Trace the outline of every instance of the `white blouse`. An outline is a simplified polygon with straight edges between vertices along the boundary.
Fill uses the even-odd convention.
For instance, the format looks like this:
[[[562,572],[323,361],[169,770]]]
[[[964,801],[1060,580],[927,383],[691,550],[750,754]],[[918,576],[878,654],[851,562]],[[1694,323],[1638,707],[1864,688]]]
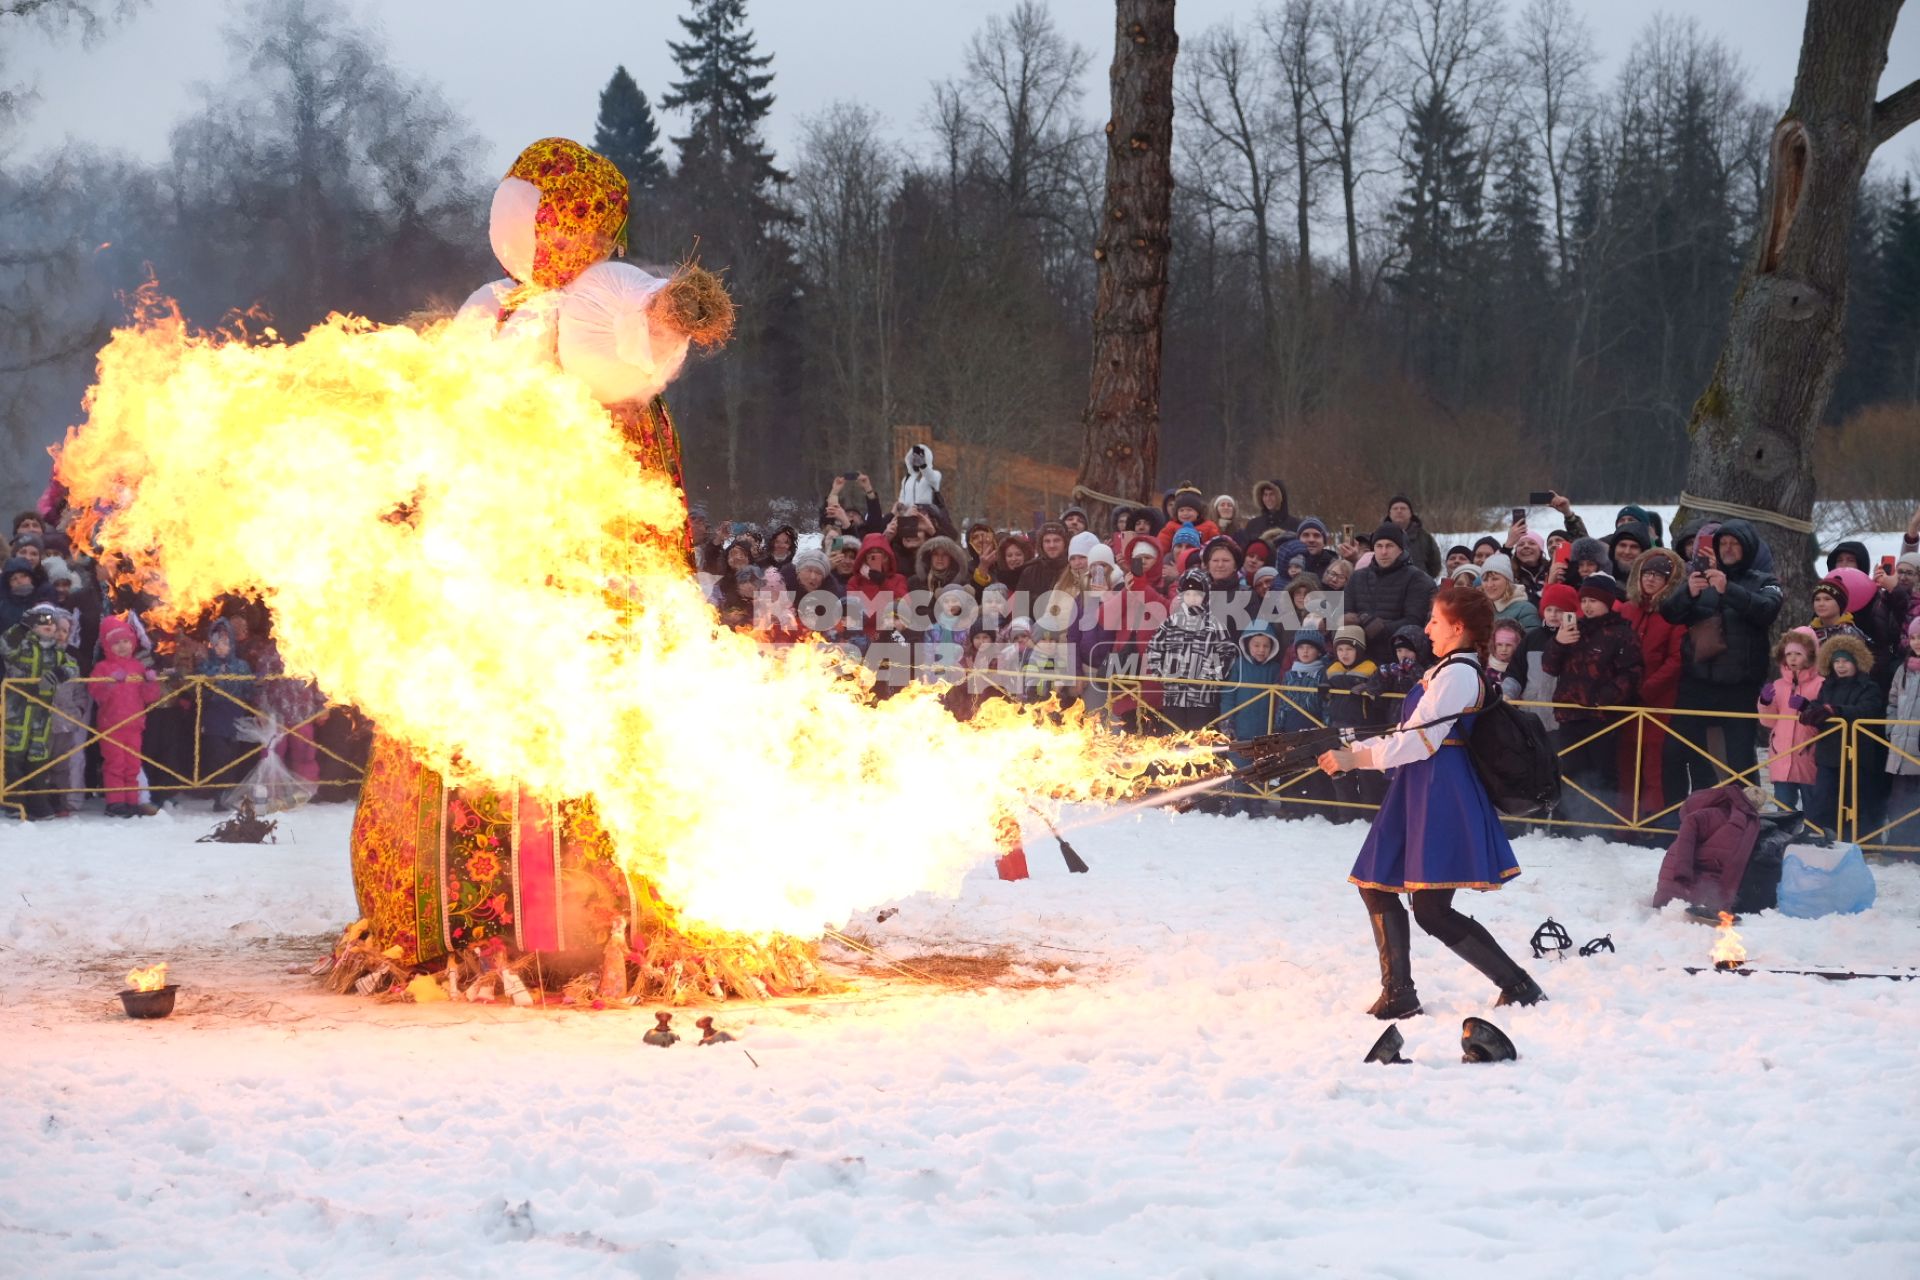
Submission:
[[[1430,671],[1422,680],[1423,691],[1413,722],[1391,733],[1355,742],[1351,748],[1357,767],[1380,770],[1399,767],[1430,758],[1447,739],[1460,740],[1459,721],[1428,729],[1431,723],[1462,712],[1477,710],[1485,697],[1485,687],[1478,657],[1469,652],[1457,656],[1466,659]]]

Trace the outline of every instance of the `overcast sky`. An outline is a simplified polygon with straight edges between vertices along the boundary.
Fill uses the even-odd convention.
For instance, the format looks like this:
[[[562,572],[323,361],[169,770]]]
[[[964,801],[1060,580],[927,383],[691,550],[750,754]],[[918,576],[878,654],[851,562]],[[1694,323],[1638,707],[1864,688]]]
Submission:
[[[501,170],[529,140],[556,133],[590,140],[599,90],[616,63],[624,63],[656,100],[674,74],[666,41],[682,34],[675,19],[687,6],[670,0],[349,0],[355,12],[377,16],[395,63],[437,82],[490,145],[490,167]],[[776,107],[767,132],[777,151],[790,152],[799,120],[839,98],[859,99],[880,111],[900,141],[917,142],[931,83],[959,73],[965,40],[989,15],[1011,9],[1012,0],[752,0],[748,11],[762,51],[774,54]],[[151,0],[138,14],[91,48],[28,39],[10,51],[8,75],[29,78],[41,99],[17,140],[28,153],[72,138],[154,159],[164,156],[170,127],[194,105],[194,83],[225,79],[227,0]],[[1654,13],[1688,14],[1729,43],[1746,64],[1756,96],[1783,102],[1790,89],[1804,13],[1801,0],[1575,0],[1589,17],[1607,78]],[[1098,118],[1113,34],[1112,0],[1051,0],[1058,25],[1095,54],[1088,76],[1088,116]],[[1179,27],[1187,35],[1228,19],[1251,23],[1260,7],[1254,0],[1179,0]],[[1882,91],[1920,76],[1920,12],[1908,12],[1895,36]],[[1899,170],[1920,169],[1920,138],[1908,136],[1886,157]]]

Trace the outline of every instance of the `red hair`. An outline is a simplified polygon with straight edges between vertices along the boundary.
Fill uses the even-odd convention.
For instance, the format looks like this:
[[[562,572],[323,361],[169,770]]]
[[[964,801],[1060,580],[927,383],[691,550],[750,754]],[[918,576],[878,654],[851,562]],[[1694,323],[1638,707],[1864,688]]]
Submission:
[[[1488,655],[1494,623],[1494,610],[1491,602],[1478,587],[1450,585],[1439,590],[1433,598],[1433,608],[1444,610],[1447,618],[1465,628],[1468,646],[1484,661]]]

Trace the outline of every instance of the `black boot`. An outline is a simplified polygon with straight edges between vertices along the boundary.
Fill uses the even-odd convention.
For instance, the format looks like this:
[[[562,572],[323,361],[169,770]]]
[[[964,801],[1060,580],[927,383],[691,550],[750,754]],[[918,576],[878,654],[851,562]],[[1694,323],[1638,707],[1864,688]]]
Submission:
[[[1371,914],[1370,919],[1380,961],[1382,993],[1368,1012],[1384,1021],[1417,1015],[1422,1012],[1419,998],[1411,976],[1410,959],[1410,920],[1403,911]]]
[[[1502,1006],[1511,1004],[1532,1005],[1547,998],[1537,982],[1508,955],[1486,929],[1475,919],[1466,916],[1463,937],[1449,944],[1452,950],[1499,987],[1501,993],[1495,1004]]]

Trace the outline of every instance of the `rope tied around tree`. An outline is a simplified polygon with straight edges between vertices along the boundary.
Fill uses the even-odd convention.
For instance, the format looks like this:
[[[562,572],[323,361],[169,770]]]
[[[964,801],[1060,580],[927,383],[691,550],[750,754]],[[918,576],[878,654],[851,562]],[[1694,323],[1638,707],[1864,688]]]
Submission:
[[[1715,515],[1771,524],[1791,531],[1809,535],[1815,534],[1816,528],[1812,522],[1778,513],[1740,504],[1708,499],[1683,491],[1680,496],[1681,507]]]
[[[1133,508],[1151,504],[1103,493],[1090,488],[1083,484],[1076,483],[1071,492],[1071,496],[1076,500],[1089,499],[1115,507]]]

